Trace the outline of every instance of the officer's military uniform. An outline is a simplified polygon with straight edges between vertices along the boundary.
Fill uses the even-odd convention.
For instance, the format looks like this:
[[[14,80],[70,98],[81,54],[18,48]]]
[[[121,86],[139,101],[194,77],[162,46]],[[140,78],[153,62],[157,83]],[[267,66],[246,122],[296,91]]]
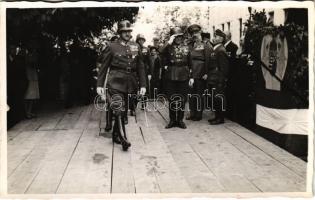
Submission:
[[[228,75],[229,66],[229,62],[227,54],[224,47],[221,43],[215,45],[213,49],[210,53],[210,58],[208,70],[208,77],[207,82],[210,95],[213,91],[214,95],[213,97],[209,96],[208,106],[211,106],[213,102],[213,107],[215,115],[215,120],[209,120],[210,123],[217,124],[224,122],[224,116],[225,104],[226,100],[225,93],[226,83]],[[224,35],[223,31],[216,30],[216,34]]]
[[[168,66],[164,76],[166,83],[165,89],[169,102],[169,110],[170,124],[165,128],[171,128],[176,124],[182,128],[187,128],[183,123],[184,112],[185,108],[185,103],[187,99],[188,85],[188,81],[191,76],[190,71],[191,66],[190,65],[190,57],[189,46],[184,44],[176,45],[173,43],[172,45],[166,44],[162,50],[163,62],[163,66]]]
[[[154,55],[150,55],[150,62],[148,74],[151,75],[152,79],[151,77],[150,94],[150,98],[153,98],[154,92],[155,89],[157,94],[161,92],[161,82],[162,70],[161,65],[162,65],[160,57],[158,54],[158,48],[154,46],[152,46],[148,49],[150,49],[150,54],[154,48],[157,52],[157,55],[153,56]]]
[[[141,52],[143,60],[145,71],[145,76],[146,84],[147,88],[146,91],[149,91],[150,83],[148,79],[149,67],[149,50],[148,48],[144,46],[139,43],[139,40],[142,39],[145,41],[145,39],[144,35],[140,34],[138,34],[136,38],[136,41],[139,47],[139,49]],[[145,100],[141,102],[141,108],[144,109],[146,105],[146,101]],[[137,100],[136,100],[131,104],[135,105],[137,104]]]
[[[103,88],[108,68],[110,68],[108,75],[107,80],[105,87],[108,88],[107,95],[108,102],[112,110],[115,117],[115,121],[113,133],[113,140],[117,139],[117,135],[121,137],[119,137],[125,151],[131,145],[127,140],[124,125],[122,118],[127,108],[128,104],[128,94],[136,94],[138,87],[139,82],[141,87],[146,87],[145,78],[145,71],[141,52],[138,45],[133,42],[128,42],[126,43],[120,39],[118,41],[110,43],[105,49],[102,54],[101,57],[102,64],[99,70],[97,86]]]
[[[198,121],[202,119],[202,113],[204,108],[204,104],[205,96],[203,95],[206,88],[206,80],[203,79],[203,76],[207,74],[210,56],[210,45],[203,41],[192,41],[189,43],[190,49],[190,58],[192,73],[192,78],[194,79],[194,83],[191,90],[191,95],[189,99],[190,116],[186,119],[194,120]],[[201,31],[201,26],[194,24],[187,29],[191,33],[194,31]]]
[[[236,109],[234,103],[237,100],[233,97],[237,96],[237,94],[235,94],[236,89],[234,89],[234,86],[232,82],[231,82],[235,73],[236,63],[236,53],[238,48],[237,45],[230,40],[224,44],[225,49],[229,58],[229,69],[230,69],[227,85],[226,96],[227,94],[227,116],[232,120],[236,120],[234,114]],[[228,34],[230,34],[229,31]]]

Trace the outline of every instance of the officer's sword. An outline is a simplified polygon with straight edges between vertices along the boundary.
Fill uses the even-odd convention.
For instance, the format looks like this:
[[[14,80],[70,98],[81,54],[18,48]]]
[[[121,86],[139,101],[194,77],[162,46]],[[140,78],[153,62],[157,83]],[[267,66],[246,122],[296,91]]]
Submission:
[[[148,122],[147,115],[146,111],[147,107],[145,100],[145,98],[142,94],[142,96],[144,103],[144,111],[146,123],[146,127],[148,127]]]

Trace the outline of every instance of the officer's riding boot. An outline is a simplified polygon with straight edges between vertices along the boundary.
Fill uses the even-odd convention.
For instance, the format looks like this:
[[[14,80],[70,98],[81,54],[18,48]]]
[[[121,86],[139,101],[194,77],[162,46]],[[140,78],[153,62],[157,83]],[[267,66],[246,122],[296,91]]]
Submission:
[[[130,112],[130,116],[135,116],[135,111],[131,109]]]
[[[187,128],[184,122],[183,121],[184,116],[184,112],[183,108],[177,110],[178,115],[177,116],[178,118],[177,119],[178,127],[184,129],[186,129]]]
[[[119,134],[118,121],[117,117],[115,117],[115,121],[112,133],[112,139],[113,143],[120,144],[121,144],[121,142],[119,138]]]
[[[186,120],[193,120],[195,117],[194,118],[195,114],[195,107],[193,99],[189,99],[189,106],[190,112],[188,116],[187,115]]]
[[[223,124],[224,122],[224,116],[223,111],[216,111],[215,113],[215,117],[216,116],[214,120],[210,121],[210,124],[213,125]]]
[[[112,128],[112,110],[110,109],[106,111],[106,124],[105,131],[107,131],[107,132],[111,130]]]
[[[166,127],[164,128],[168,129],[174,127],[176,124],[176,114],[174,110],[172,109],[175,109],[170,107],[171,104],[169,104],[169,115],[170,121]]]
[[[194,121],[200,121],[202,118],[202,111],[199,111],[197,107],[197,112],[196,110],[195,114],[196,112],[195,117],[193,120]]]
[[[124,125],[128,124],[128,111],[127,109],[124,113],[123,111],[123,121]]]
[[[116,117],[118,118],[118,122],[119,134],[119,138],[120,140],[122,145],[123,151],[127,151],[128,149],[131,145],[129,141],[128,141],[126,136],[126,132],[124,128],[124,123],[123,125],[122,117],[120,116]]]

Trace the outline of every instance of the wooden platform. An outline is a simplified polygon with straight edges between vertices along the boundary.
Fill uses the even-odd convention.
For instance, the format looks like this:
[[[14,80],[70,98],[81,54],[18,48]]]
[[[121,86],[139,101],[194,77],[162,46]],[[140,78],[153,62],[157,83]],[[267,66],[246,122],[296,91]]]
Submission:
[[[63,110],[54,110],[41,114],[41,117],[31,120],[24,120],[8,131],[8,193],[13,194],[25,193],[29,194],[74,193],[184,193],[191,192],[195,193],[230,192],[304,192],[306,188],[306,163],[237,124],[230,122],[217,126],[209,126],[206,118],[199,122],[186,121],[188,128],[184,130],[178,128],[164,129],[168,116],[167,109],[161,109],[157,111],[145,112],[137,109],[136,117],[129,117],[128,136],[132,144],[128,152],[123,152],[120,145],[112,144],[109,132],[99,137],[99,129],[100,121],[104,122],[104,114],[94,109],[92,105]],[[152,102],[148,109],[152,109]]]

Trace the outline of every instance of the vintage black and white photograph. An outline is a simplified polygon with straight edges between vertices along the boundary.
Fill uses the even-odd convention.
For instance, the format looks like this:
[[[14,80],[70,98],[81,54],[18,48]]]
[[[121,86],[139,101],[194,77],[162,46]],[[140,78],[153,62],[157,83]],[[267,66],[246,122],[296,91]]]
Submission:
[[[6,57],[6,95],[7,149],[7,194],[166,194],[172,193],[211,194],[310,194],[312,178],[308,177],[313,161],[312,147],[313,101],[313,69],[313,48],[314,24],[311,20],[315,9],[310,4],[301,2],[294,5],[271,2],[264,4],[213,4],[209,2],[179,3],[95,3],[86,7],[84,3],[52,4],[46,3],[23,7],[6,5],[5,13]]]

